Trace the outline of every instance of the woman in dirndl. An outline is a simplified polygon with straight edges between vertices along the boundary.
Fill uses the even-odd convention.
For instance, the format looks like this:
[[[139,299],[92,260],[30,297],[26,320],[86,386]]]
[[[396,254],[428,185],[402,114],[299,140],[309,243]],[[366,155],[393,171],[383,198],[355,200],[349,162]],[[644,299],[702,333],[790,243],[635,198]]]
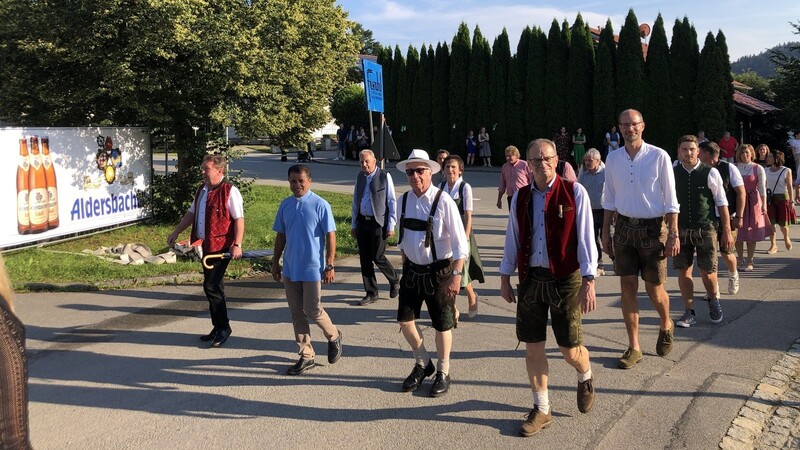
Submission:
[[[748,144],[741,144],[736,151],[737,167],[740,171],[743,179],[746,193],[746,200],[742,226],[738,231],[737,240],[735,244],[740,264],[740,268],[748,272],[753,271],[754,267],[753,257],[757,242],[764,240],[771,233],[771,226],[767,215],[766,196],[766,178],[764,168],[754,162],[755,152],[752,146]],[[743,249],[745,242],[747,246],[747,260],[743,259]]]
[[[794,212],[794,193],[791,185],[792,179],[792,173],[790,168],[784,167],[785,159],[784,153],[780,151],[774,151],[767,154],[766,184],[768,195],[772,194],[768,201],[768,214],[773,230],[770,237],[771,245],[767,253],[772,254],[777,252],[776,234],[774,229],[776,225],[780,227],[786,250],[792,250],[792,244],[788,230],[788,225],[793,222]]]

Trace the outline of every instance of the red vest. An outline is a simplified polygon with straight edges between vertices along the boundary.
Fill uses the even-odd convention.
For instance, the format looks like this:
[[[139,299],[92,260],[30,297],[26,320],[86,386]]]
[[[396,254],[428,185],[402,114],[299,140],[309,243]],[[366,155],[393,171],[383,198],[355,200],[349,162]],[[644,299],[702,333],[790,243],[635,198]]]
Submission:
[[[551,189],[545,196],[545,223],[546,243],[551,273],[557,278],[566,278],[580,268],[577,257],[578,243],[574,187],[572,182],[556,176]],[[532,231],[531,190],[532,184],[518,190],[516,208],[516,214],[518,226],[517,268],[520,281],[524,281],[527,275],[529,261],[532,251]]]
[[[228,203],[230,192],[232,185],[227,182],[221,182],[218,186],[209,189],[207,193],[205,215],[205,238],[202,243],[203,253],[206,254],[218,253],[228,251],[234,242],[235,238],[235,228],[228,207]],[[203,187],[197,190],[195,197],[195,215],[199,214],[198,208],[199,200]],[[191,239],[192,243],[198,239],[195,228],[196,220],[192,225]]]

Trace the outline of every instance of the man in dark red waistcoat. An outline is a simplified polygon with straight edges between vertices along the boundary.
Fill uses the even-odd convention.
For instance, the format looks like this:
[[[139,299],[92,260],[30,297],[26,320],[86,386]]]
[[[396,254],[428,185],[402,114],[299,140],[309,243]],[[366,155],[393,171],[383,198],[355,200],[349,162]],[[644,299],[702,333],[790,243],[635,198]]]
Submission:
[[[191,224],[191,243],[201,238],[203,255],[230,252],[232,259],[241,259],[244,228],[243,203],[240,191],[230,183],[223,180],[227,166],[226,158],[221,155],[206,155],[202,165],[203,185],[197,192],[191,207],[167,239],[168,245],[173,247],[180,233]],[[204,278],[203,288],[208,300],[213,327],[210,333],[199,338],[205,342],[212,341],[212,347],[219,347],[223,345],[231,333],[227,311],[223,282],[229,259],[216,259],[211,269],[203,268]]]
[[[536,139],[527,146],[527,162],[531,166],[534,182],[516,192],[512,198],[503,257],[499,270],[501,274],[501,295],[509,304],[516,301],[510,278],[516,268],[520,280],[516,330],[518,339],[526,345],[526,365],[535,406],[521,426],[520,434],[526,437],[536,434],[552,422],[547,386],[548,378],[548,363],[545,351],[546,329],[549,313],[559,349],[567,362],[576,369],[578,382],[577,402],[580,413],[587,413],[592,407],[594,400],[594,390],[588,350],[582,344],[581,313],[590,313],[596,306],[594,278],[596,274],[598,255],[594,237],[593,216],[588,194],[583,186],[556,175],[558,160],[555,143],[545,139]]]

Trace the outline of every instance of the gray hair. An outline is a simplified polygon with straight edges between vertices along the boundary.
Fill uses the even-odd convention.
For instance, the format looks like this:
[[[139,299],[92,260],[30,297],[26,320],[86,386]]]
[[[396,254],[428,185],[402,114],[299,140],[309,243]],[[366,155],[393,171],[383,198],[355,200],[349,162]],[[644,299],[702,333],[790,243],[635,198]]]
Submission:
[[[584,156],[589,156],[594,160],[599,160],[601,159],[601,155],[599,151],[595,148],[589,148],[591,149],[587,150]]]
[[[359,152],[359,156],[364,155],[369,155],[373,157],[373,158],[375,157],[374,152],[370,149],[364,149]]]

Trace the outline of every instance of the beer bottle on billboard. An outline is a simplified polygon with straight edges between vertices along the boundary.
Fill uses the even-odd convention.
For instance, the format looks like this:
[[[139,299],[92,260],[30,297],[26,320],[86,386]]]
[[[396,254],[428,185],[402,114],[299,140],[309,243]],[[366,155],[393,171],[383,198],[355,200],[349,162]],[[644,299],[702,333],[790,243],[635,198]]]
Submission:
[[[20,149],[16,183],[17,189],[17,208],[18,234],[28,234],[30,231],[29,200],[29,159],[28,148],[26,139],[20,139],[19,142]]]
[[[31,149],[30,147],[29,189],[30,233],[38,233],[46,231],[48,228],[49,209],[46,177],[39,150],[39,144],[37,135],[30,138]]]
[[[50,154],[49,147],[49,137],[42,137],[41,141],[42,149],[42,153],[41,157],[44,168],[48,195],[48,228],[51,229],[58,227],[59,223],[58,206],[58,199],[56,175]]]

